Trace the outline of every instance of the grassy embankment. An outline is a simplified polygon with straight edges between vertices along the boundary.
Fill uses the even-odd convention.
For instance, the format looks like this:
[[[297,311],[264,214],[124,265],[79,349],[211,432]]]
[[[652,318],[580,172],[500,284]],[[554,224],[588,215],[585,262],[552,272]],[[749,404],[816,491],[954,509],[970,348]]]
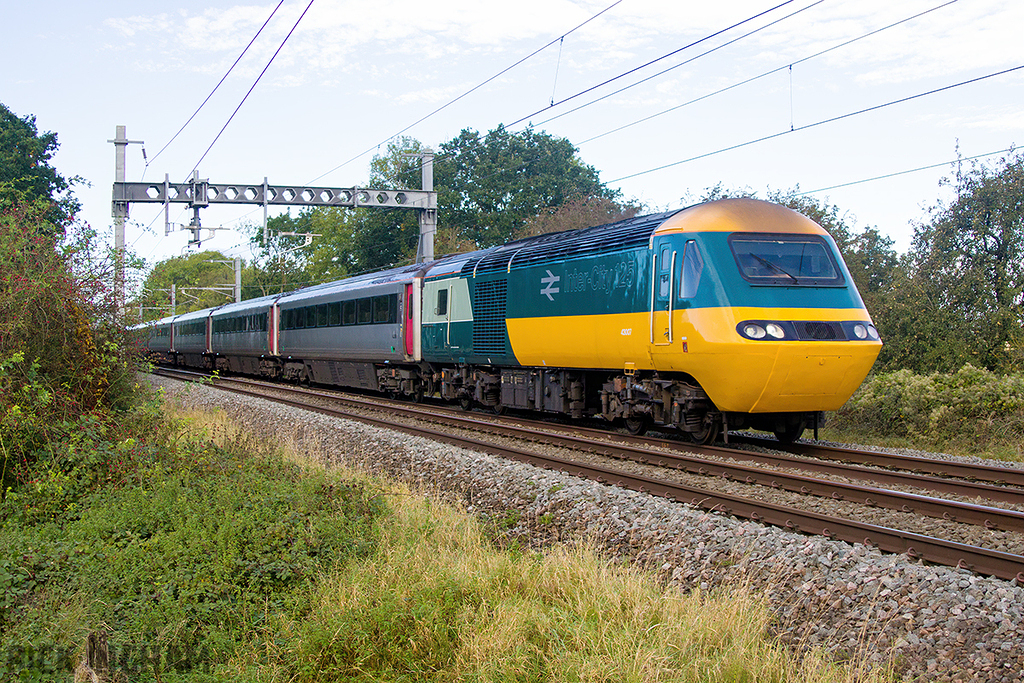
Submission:
[[[463,680],[718,681],[869,681],[874,675],[850,666],[829,664],[820,650],[800,659],[771,637],[771,616],[763,599],[740,586],[710,594],[676,592],[637,570],[611,565],[583,548],[558,548],[542,554],[501,551],[472,517],[389,484],[295,460],[219,424],[199,427],[196,419],[169,421],[144,406],[116,420],[84,418],[66,434],[66,461],[51,460],[45,468],[50,474],[9,490],[0,509],[0,635],[2,680],[69,681],[90,633],[106,633],[114,675],[130,681],[459,681]]]

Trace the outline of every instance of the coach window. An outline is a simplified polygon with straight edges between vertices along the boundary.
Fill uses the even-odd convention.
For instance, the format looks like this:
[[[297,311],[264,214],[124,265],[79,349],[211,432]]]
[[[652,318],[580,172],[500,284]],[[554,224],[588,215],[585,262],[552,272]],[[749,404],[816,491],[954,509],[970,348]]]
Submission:
[[[356,311],[356,301],[354,300],[343,301],[343,313],[342,324],[347,326],[350,325],[355,325],[357,320]]]
[[[358,324],[371,324],[373,320],[373,313],[372,298],[363,298],[358,300],[357,301],[357,312]]]
[[[302,307],[295,310],[295,327],[298,329],[303,329],[307,326],[306,315],[306,308]]]
[[[373,322],[376,323],[385,323],[389,322],[389,297],[385,295],[383,296],[377,296],[373,298],[374,315]]]
[[[339,326],[341,323],[341,302],[331,302],[328,307],[329,312],[328,315],[328,326]]]
[[[697,291],[703,267],[703,261],[696,244],[695,240],[688,240],[685,245],[682,268],[682,275],[680,283],[680,297],[685,299],[694,297]]]
[[[324,327],[328,325],[328,308],[327,304],[320,304],[316,306],[317,316],[317,327]]]

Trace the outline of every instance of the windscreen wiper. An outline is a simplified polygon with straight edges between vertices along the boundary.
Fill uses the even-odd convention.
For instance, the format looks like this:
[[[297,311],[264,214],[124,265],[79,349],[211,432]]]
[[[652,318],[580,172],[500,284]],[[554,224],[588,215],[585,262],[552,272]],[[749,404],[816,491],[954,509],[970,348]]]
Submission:
[[[764,265],[785,275],[795,282],[798,282],[798,278],[780,266],[750,251],[750,255]]]

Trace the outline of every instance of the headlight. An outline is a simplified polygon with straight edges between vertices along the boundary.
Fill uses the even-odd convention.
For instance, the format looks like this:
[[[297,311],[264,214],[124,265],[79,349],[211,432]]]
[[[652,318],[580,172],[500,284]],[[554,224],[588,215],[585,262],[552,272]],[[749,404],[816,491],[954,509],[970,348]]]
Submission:
[[[779,325],[774,323],[770,323],[765,326],[765,332],[772,337],[777,339],[781,339],[785,337],[785,332],[783,328]]]
[[[876,340],[880,339],[878,331],[874,325],[869,324],[867,327],[868,335],[871,339]]]
[[[753,339],[760,339],[765,337],[766,333],[765,329],[759,325],[753,324],[748,324],[744,326],[743,331],[746,336]]]
[[[867,327],[863,324],[858,323],[854,327],[854,332],[857,338],[862,340],[868,338],[868,331]]]

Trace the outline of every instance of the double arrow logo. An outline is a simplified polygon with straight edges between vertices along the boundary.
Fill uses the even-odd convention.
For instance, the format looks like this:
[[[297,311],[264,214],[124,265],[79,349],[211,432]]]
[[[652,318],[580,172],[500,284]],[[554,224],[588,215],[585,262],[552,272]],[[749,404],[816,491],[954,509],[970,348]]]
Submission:
[[[539,292],[553,302],[555,297],[551,296],[560,292],[560,288],[555,286],[556,284],[560,282],[560,276],[555,276],[550,270],[546,270],[547,277],[541,278],[541,283],[546,286]]]

